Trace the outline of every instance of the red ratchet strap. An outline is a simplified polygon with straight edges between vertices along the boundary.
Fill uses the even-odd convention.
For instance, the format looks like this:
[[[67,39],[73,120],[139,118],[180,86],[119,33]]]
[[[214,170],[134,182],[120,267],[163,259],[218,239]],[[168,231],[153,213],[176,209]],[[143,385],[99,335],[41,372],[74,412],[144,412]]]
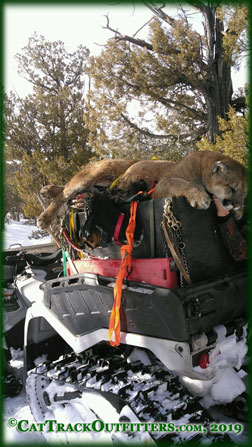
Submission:
[[[70,239],[67,234],[66,230],[63,227],[62,232],[62,233],[64,237],[70,246],[75,250],[82,253],[83,251],[83,250],[77,247]]]

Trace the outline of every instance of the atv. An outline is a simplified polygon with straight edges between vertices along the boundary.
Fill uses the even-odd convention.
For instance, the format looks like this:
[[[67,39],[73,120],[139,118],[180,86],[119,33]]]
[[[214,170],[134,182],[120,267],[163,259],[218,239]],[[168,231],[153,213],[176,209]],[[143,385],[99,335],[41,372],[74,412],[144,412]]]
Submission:
[[[6,394],[13,395],[25,386],[32,413],[37,422],[56,419],[60,409],[75,415],[77,422],[107,421],[108,416],[118,424],[127,423],[128,430],[120,431],[116,425],[102,440],[116,442],[148,442],[159,445],[166,442],[199,441],[203,433],[181,432],[176,428],[159,432],[145,430],[147,423],[157,421],[178,424],[186,414],[188,423],[209,426],[213,420],[211,414],[201,405],[199,396],[191,393],[184,384],[188,381],[213,382],[219,367],[223,368],[223,355],[227,366],[239,370],[244,365],[247,330],[247,264],[234,262],[225,250],[216,223],[214,205],[207,210],[192,209],[184,198],[151,199],[144,193],[127,200],[115,199],[102,190],[90,196],[81,193],[70,204],[61,228],[62,247],[54,252],[39,254],[29,253],[24,249],[8,250],[3,253],[5,269],[4,290],[5,328]],[[111,335],[116,326],[111,324],[119,273],[122,272],[119,309],[119,337],[116,342]],[[12,352],[23,349],[24,363],[22,376],[14,375],[10,367]],[[122,256],[122,250],[130,246],[127,231],[132,220],[132,203],[136,203],[130,255],[130,260],[122,271],[122,265],[129,252]],[[213,434],[207,431],[206,436],[210,443],[230,440],[228,433]],[[57,436],[64,443],[72,442],[72,437],[58,431]],[[227,357],[224,352],[231,347],[240,355]],[[138,431],[129,430],[129,423],[138,423]],[[78,432],[74,441],[85,440]],[[96,406],[96,399],[102,399],[103,404]],[[51,440],[51,433],[45,433],[46,440]]]

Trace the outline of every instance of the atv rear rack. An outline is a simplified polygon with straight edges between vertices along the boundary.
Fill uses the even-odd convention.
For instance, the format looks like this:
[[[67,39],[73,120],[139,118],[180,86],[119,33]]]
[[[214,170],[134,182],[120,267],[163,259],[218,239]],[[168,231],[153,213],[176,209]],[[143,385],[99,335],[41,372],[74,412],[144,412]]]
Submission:
[[[170,371],[188,376],[194,379],[210,380],[209,372],[200,372],[193,370],[200,355],[213,347],[217,337],[214,327],[221,324],[226,325],[228,333],[231,323],[233,331],[240,328],[246,319],[246,298],[244,291],[246,284],[246,272],[241,272],[236,274],[226,275],[218,280],[205,282],[179,289],[168,289],[144,284],[128,282],[124,286],[121,319],[121,343],[146,348],[153,352]],[[33,303],[27,312],[25,324],[25,351],[30,343],[37,343],[48,337],[48,330],[57,332],[75,352],[79,353],[102,341],[108,341],[108,330],[109,320],[113,303],[113,292],[114,278],[107,278],[92,274],[82,274],[47,281],[43,286],[44,290],[43,299]],[[32,322],[32,340],[29,330]]]

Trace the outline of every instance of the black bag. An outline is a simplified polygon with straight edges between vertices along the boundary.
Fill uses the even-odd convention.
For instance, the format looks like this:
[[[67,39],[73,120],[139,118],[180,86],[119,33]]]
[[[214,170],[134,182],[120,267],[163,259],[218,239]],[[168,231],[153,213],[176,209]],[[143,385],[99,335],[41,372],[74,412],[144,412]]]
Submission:
[[[232,259],[225,247],[217,224],[216,215],[216,208],[214,203],[206,210],[201,210],[191,207],[185,198],[181,197],[172,200],[172,208],[177,219],[181,221],[181,228],[182,238],[185,245],[185,253],[189,274],[192,281],[194,283],[207,279],[214,279],[228,273],[244,270],[246,267],[246,262],[237,262]]]

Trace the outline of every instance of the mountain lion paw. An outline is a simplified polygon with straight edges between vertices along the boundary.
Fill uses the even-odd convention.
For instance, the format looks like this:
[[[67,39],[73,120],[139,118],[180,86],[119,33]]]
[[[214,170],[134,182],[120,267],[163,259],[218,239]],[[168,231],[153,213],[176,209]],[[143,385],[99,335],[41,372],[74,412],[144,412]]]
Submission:
[[[54,217],[54,215],[53,215],[46,210],[39,216],[37,220],[37,224],[38,228],[43,229],[41,230],[48,228],[52,221]]]
[[[185,195],[191,206],[200,209],[208,209],[210,205],[211,201],[211,197],[209,195],[203,187],[199,186],[199,187],[190,187]]]

